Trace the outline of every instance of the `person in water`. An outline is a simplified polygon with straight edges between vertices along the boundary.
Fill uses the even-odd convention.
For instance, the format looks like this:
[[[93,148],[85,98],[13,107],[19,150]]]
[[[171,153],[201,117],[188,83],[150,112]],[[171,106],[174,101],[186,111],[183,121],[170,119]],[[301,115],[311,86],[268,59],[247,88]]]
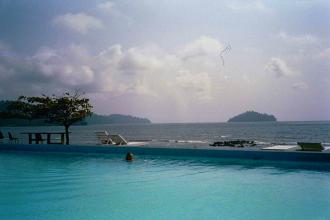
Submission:
[[[133,161],[133,157],[134,155],[130,152],[129,151],[126,155],[126,161],[129,161],[127,162],[132,161]]]

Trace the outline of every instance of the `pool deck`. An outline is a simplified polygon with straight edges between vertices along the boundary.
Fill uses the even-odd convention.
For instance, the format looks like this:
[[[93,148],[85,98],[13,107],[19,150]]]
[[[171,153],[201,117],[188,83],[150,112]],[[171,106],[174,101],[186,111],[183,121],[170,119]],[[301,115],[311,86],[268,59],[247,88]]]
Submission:
[[[61,145],[53,144],[55,145],[37,144],[0,144],[0,152],[17,151],[39,152],[58,153],[85,153],[108,154],[124,154],[130,152],[136,155],[156,155],[177,156],[200,157],[226,158],[241,159],[264,160],[289,161],[321,162],[330,163],[330,150],[326,150],[321,152],[293,151],[279,151],[267,150],[267,151],[256,148],[217,147],[203,146],[195,146],[191,147],[185,146],[125,146],[120,146],[88,145]]]

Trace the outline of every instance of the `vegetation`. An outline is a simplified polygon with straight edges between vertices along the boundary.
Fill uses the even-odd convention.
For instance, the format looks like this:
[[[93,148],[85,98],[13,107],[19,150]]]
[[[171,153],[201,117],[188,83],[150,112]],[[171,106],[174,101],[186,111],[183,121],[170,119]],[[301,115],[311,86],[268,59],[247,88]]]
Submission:
[[[17,101],[11,101],[10,103],[6,103],[6,111],[2,111],[0,114],[0,118],[15,118],[24,119],[30,121],[35,119],[39,120],[43,120],[47,123],[60,125],[64,125],[66,136],[66,144],[69,144],[69,127],[73,124],[83,120],[86,117],[91,115],[91,111],[92,107],[89,102],[89,99],[82,97],[81,98],[81,94],[76,92],[75,94],[65,93],[61,96],[49,96],[43,95],[40,97],[32,97],[22,96],[17,99]]]
[[[276,117],[273,115],[264,114],[253,111],[247,111],[247,112],[240,114],[229,119],[228,122],[253,122],[270,121],[277,121]]]
[[[109,115],[101,115],[94,113],[89,117],[87,117],[81,121],[75,123],[72,125],[79,125],[112,124],[148,124],[152,122],[149,119],[145,118],[136,117],[128,115],[115,114]],[[8,115],[5,117],[0,117],[0,126],[46,126],[59,125],[55,123],[50,124],[49,122],[42,119],[37,119],[29,120],[26,118],[19,118],[15,115],[12,117],[8,117]],[[0,114],[8,114],[8,109],[6,108],[14,101],[0,101]]]

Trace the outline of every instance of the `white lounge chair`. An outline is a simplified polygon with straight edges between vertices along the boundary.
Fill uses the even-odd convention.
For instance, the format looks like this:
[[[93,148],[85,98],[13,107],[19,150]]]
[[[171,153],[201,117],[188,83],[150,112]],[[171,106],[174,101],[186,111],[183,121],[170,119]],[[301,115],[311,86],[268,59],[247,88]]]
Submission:
[[[122,145],[137,146],[141,146],[146,144],[146,142],[139,141],[133,142],[128,141],[128,140],[121,135],[119,134],[113,134],[115,135],[110,135],[111,140],[117,145]]]
[[[130,142],[125,138],[121,135],[120,134],[116,134],[110,135],[107,131],[103,131],[101,132],[95,132],[100,142],[100,144],[113,145],[120,145],[137,146],[142,146],[146,144],[146,142]]]
[[[124,138],[124,137],[119,134],[113,134],[115,135],[110,135],[111,140],[115,143],[113,144],[120,145],[126,145],[130,142]]]
[[[96,135],[99,141],[99,143],[104,145],[105,144],[109,145],[111,144],[115,144],[110,137],[110,136],[107,131],[98,131],[100,132],[95,132]]]

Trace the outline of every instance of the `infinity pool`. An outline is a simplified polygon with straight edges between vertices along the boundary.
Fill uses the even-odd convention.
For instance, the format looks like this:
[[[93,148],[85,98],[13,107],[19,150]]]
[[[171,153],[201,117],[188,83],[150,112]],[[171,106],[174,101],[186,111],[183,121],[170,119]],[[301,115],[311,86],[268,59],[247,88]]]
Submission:
[[[221,160],[217,159],[138,156],[130,163],[123,160],[124,155],[93,155],[17,153],[2,153],[0,155],[0,219],[6,220],[19,219],[40,219],[45,220],[60,219],[164,219],[304,219],[330,219],[330,169],[329,164],[296,163],[275,163],[260,161]]]

